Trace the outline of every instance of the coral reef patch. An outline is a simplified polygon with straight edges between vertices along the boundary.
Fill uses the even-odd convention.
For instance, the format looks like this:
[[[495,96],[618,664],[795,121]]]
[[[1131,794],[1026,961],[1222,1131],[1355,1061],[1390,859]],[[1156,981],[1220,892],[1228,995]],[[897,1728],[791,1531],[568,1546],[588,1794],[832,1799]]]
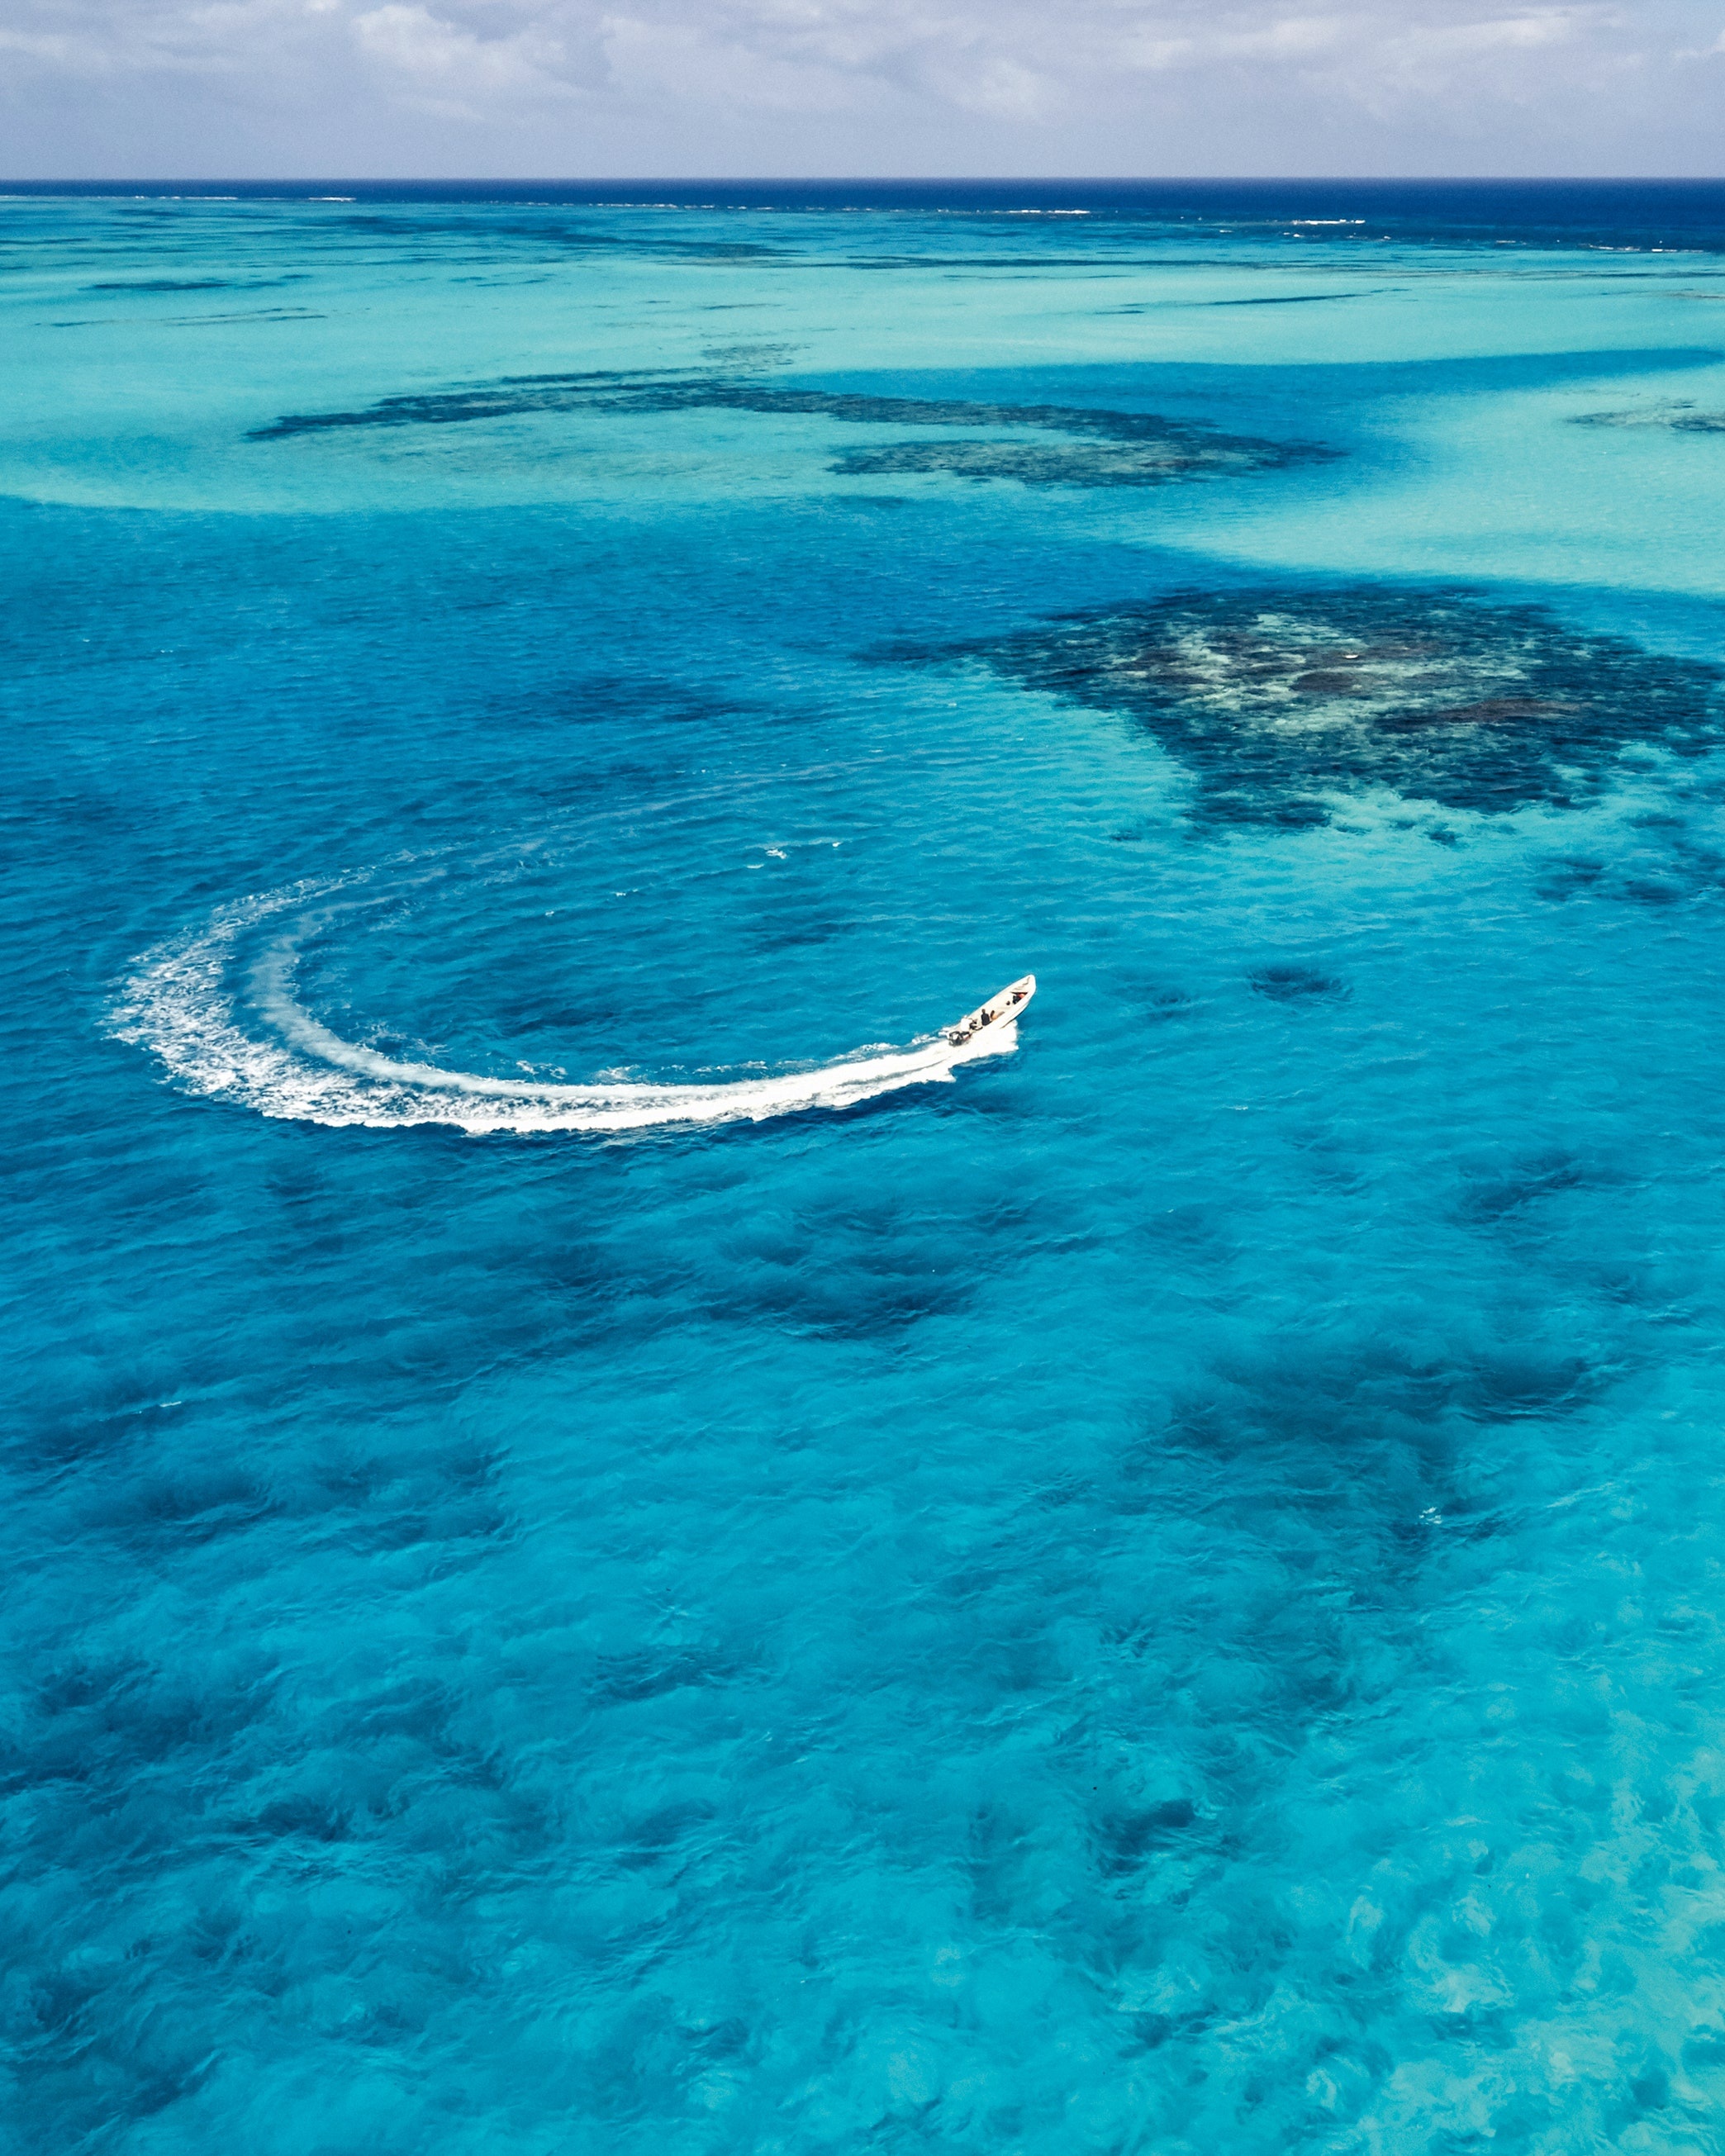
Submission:
[[[1453,809],[1502,814],[1535,803],[1565,805],[1599,789],[1618,754],[1632,742],[1658,742],[1679,753],[1700,754],[1717,740],[1722,669],[1650,652],[1624,638],[1578,629],[1540,604],[1494,604],[1466,588],[1394,588],[1356,583],[1332,588],[1178,592],[1144,605],[1070,615],[988,644],[947,649],[942,658],[973,657],[1029,687],[1132,716],[1194,772],[1199,783],[1190,814],[1198,823],[1310,825],[1328,819],[1327,796],[1382,787]]]
[[[536,413],[588,410],[634,413],[727,409],[783,419],[818,419],[877,427],[989,430],[1018,439],[924,440],[857,447],[844,451],[829,468],[843,475],[942,472],[972,480],[1008,480],[1033,486],[1141,486],[1331,460],[1345,452],[1320,443],[1240,435],[1158,414],[1111,409],[787,388],[728,375],[586,372],[510,378],[472,388],[394,396],[357,409],[282,416],[247,437],[260,442],[340,429],[454,424]],[[1055,445],[1024,437],[1050,434],[1068,439]]]

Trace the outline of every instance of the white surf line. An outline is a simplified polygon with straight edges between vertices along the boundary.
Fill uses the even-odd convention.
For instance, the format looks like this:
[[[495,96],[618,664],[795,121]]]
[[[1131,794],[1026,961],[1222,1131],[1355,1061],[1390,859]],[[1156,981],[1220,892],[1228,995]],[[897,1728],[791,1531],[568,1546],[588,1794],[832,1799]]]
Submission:
[[[394,1059],[344,1039],[321,1024],[293,996],[297,937],[280,937],[249,971],[250,987],[274,1039],[256,1039],[240,1025],[233,983],[240,938],[271,916],[355,887],[356,878],[264,895],[221,907],[202,930],[146,953],[127,980],[113,1016],[113,1036],[151,1050],[186,1091],[247,1106],[270,1117],[378,1128],[444,1123],[475,1134],[573,1132],[616,1132],[762,1119],[809,1108],[841,1109],[916,1083],[951,1082],[956,1065],[1016,1049],[1016,1024],[1003,1021],[957,1045],[941,1034],[898,1049],[869,1049],[813,1070],[706,1084],[569,1084],[489,1077]]]

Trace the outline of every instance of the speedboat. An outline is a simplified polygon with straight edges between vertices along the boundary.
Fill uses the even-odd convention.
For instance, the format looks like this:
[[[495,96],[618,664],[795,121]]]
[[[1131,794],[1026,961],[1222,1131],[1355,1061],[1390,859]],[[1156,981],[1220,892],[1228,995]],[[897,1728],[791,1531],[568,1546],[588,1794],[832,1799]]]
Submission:
[[[953,1046],[962,1046],[986,1028],[1009,1024],[1020,1017],[1036,990],[1034,974],[1026,974],[946,1030],[946,1038]]]

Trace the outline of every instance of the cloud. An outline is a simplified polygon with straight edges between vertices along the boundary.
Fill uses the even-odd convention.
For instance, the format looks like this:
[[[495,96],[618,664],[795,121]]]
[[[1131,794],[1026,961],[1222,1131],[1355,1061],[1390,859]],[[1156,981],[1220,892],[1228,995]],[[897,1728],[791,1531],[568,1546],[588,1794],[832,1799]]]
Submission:
[[[41,161],[64,158],[80,82],[138,85],[125,114],[127,138],[147,146],[158,103],[183,137],[193,92],[202,96],[203,155],[219,170],[226,140],[251,144],[257,169],[608,172],[1368,170],[1412,169],[1585,169],[1609,156],[1620,169],[1704,168],[1717,162],[1717,0],[1362,0],[1339,7],[1255,0],[0,0],[0,55],[14,90],[12,137]]]
[[[1219,8],[1205,0],[1064,0],[1058,8],[1004,0],[945,5],[923,0],[630,0],[600,30],[619,80],[649,74],[688,93],[696,70],[728,97],[778,110],[806,98],[817,110],[902,96],[1032,125],[1075,121],[1119,107],[1134,75],[1200,76],[1250,95],[1353,104],[1379,116],[1446,95],[1468,103],[1543,100],[1559,108],[1570,91],[1670,50],[1659,23],[1694,15],[1689,0],[1642,8],[1631,15],[1614,4],[1471,6],[1464,0],[1422,0],[1316,12],[1255,2]],[[680,54],[675,67],[649,56]]]
[[[350,28],[357,48],[425,108],[455,117],[476,117],[489,105],[511,101],[518,95],[567,96],[578,90],[565,42],[536,23],[487,36],[421,6],[390,0],[390,3],[352,16]]]

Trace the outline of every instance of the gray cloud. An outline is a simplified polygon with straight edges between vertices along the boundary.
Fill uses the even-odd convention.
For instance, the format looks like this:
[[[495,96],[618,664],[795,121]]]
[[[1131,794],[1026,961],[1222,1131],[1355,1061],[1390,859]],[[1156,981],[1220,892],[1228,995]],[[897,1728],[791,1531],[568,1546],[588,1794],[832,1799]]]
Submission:
[[[1401,5],[1202,4],[1202,0],[1062,0],[1059,8],[1017,0],[0,0],[0,51],[7,139],[0,164],[14,176],[712,173],[1621,172],[1691,173],[1718,170],[1725,71],[1725,0],[1663,0],[1633,8],[1512,0],[1407,0]]]

